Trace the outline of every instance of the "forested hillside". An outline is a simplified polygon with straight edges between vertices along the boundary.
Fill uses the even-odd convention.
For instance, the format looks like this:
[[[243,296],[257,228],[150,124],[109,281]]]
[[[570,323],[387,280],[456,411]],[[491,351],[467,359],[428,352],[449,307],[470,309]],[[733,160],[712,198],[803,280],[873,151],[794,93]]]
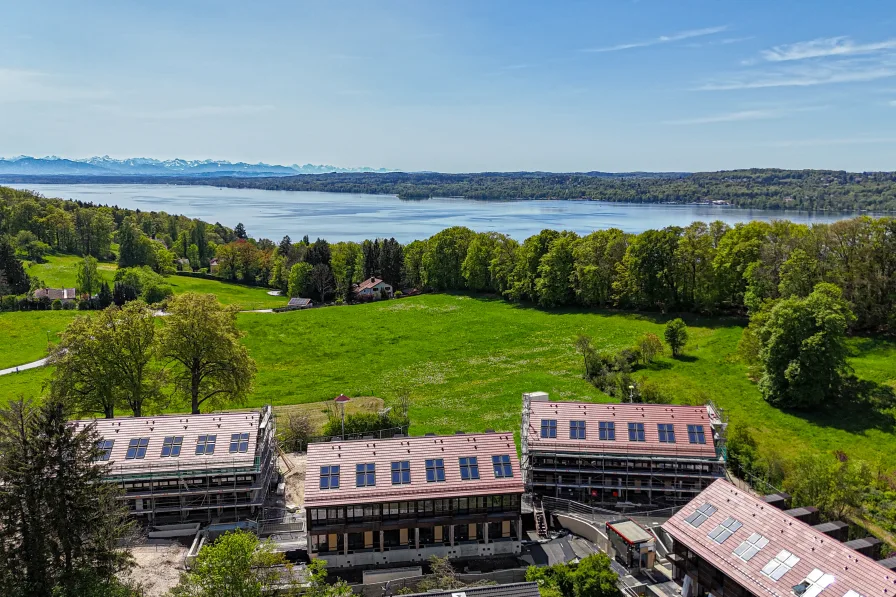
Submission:
[[[282,177],[243,178],[221,177],[202,178],[112,177],[2,177],[7,182],[57,183],[76,182],[198,184],[238,188],[383,194],[393,194],[407,199],[437,197],[465,197],[471,199],[566,199],[645,203],[685,203],[724,201],[739,207],[778,209],[853,211],[896,211],[896,172],[851,173],[842,171],[807,170],[751,169],[743,170],[687,174],[673,173],[581,173],[559,174],[538,172],[455,174],[427,173],[339,173]]]

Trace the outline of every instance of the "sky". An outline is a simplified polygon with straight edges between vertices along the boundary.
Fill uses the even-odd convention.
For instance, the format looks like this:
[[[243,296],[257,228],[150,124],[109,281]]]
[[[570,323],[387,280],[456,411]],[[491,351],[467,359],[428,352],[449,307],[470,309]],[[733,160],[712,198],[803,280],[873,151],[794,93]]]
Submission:
[[[700,171],[756,167],[896,170],[896,4],[891,0],[729,0],[624,0],[529,2],[517,0],[300,1],[79,1],[6,2],[0,22],[0,156],[31,155],[142,157],[381,167],[411,171]]]

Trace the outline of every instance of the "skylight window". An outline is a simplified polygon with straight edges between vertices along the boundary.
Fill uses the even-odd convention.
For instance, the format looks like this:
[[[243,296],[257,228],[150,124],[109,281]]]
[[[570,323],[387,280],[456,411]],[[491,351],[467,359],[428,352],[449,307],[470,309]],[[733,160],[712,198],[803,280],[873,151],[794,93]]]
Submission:
[[[492,456],[494,472],[496,478],[509,478],[513,477],[512,469],[509,455]]]
[[[232,453],[238,453],[236,452],[244,453],[248,452],[249,433],[237,433],[231,435],[229,452]]]
[[[645,436],[644,427],[643,423],[628,423],[629,441],[645,442]]]
[[[864,596],[857,592],[851,589],[845,593],[843,597],[864,597]]]
[[[758,533],[754,533],[749,538],[742,542],[738,548],[733,553],[744,561],[748,561],[754,557],[757,553],[769,543],[769,540]]]
[[[744,525],[732,517],[728,517],[725,521],[718,525],[714,530],[709,533],[708,537],[720,545],[734,533]]]
[[[690,444],[706,444],[704,429],[703,425],[687,425],[688,432],[688,436]]]
[[[326,466],[320,467],[320,490],[334,489],[338,489],[340,480],[340,468],[339,464],[334,466]]]
[[[796,565],[800,559],[788,551],[783,550],[778,554],[761,570],[763,574],[776,581],[782,577]]]
[[[607,422],[601,421],[599,424],[599,439],[606,441],[615,441],[615,423],[611,421]]]
[[[793,588],[798,597],[817,597],[823,590],[834,582],[835,578],[833,575],[824,573],[818,569],[814,569],[802,583]]]
[[[103,452],[98,456],[97,460],[102,461],[108,461],[110,458],[112,449],[114,444],[114,440],[101,440],[97,442],[97,449]]]
[[[410,484],[411,480],[410,471],[410,466],[409,461],[398,461],[391,463],[391,470],[392,484],[395,485]]]
[[[161,453],[161,457],[179,457],[182,448],[183,436],[170,436],[164,438],[163,445]]]
[[[700,526],[713,514],[717,511],[717,508],[708,503],[706,503],[700,507],[693,513],[686,518],[685,521],[695,528]]]
[[[658,427],[659,441],[663,443],[675,443],[675,439],[674,426],[671,424],[658,424],[657,427]]]
[[[459,460],[460,471],[462,480],[479,480],[479,475],[478,462],[477,457],[461,457]]]
[[[209,455],[214,454],[216,441],[216,435],[200,435],[197,440],[196,449],[196,455]]]
[[[444,459],[426,459],[426,474],[427,482],[444,482],[445,478]]]
[[[586,437],[586,432],[585,421],[570,421],[570,439],[580,439],[584,440]]]
[[[557,430],[557,421],[554,419],[542,419],[541,424],[541,438],[556,438]]]
[[[375,486],[375,463],[356,464],[356,487],[366,487]]]
[[[147,449],[149,438],[135,438],[130,440],[126,455],[126,459],[144,459]]]

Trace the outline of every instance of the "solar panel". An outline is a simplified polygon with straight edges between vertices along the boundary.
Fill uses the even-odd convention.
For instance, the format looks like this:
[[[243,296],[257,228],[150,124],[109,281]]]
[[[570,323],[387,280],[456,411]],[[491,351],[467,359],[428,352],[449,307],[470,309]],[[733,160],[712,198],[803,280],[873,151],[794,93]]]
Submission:
[[[411,480],[410,471],[410,466],[409,461],[398,461],[391,463],[391,468],[392,484],[395,485],[410,484]]]
[[[126,455],[126,459],[143,459],[145,456],[149,440],[149,438],[135,438],[130,440]]]
[[[426,472],[427,482],[445,482],[445,477],[444,463],[443,459],[428,459],[426,462]]]
[[[724,543],[732,534],[742,527],[742,523],[731,517],[728,517],[725,521],[718,525],[714,530],[709,533],[709,538],[720,544]]]
[[[235,453],[240,452],[244,453],[248,451],[248,447],[249,433],[236,433],[231,435],[230,453]]]
[[[329,489],[338,489],[340,480],[340,468],[339,464],[334,466],[326,466],[320,467],[320,489],[324,490]]]
[[[599,439],[606,441],[615,441],[615,423],[611,421],[607,422],[601,421],[599,424]]]
[[[375,463],[356,464],[356,487],[362,487],[375,486]]]
[[[462,480],[478,480],[479,478],[478,462],[477,457],[461,457],[459,460],[460,471]]]
[[[503,455],[497,456],[492,456],[494,472],[496,478],[511,478],[513,475],[509,455]]]
[[[183,440],[183,436],[170,436],[164,438],[163,445],[161,453],[161,457],[178,457],[180,454]]]
[[[684,520],[696,528],[703,524],[709,517],[717,511],[717,508],[708,503],[701,506]]]
[[[102,451],[97,460],[102,461],[108,461],[111,455],[111,452],[114,444],[114,440],[100,440],[97,444],[97,448]]]

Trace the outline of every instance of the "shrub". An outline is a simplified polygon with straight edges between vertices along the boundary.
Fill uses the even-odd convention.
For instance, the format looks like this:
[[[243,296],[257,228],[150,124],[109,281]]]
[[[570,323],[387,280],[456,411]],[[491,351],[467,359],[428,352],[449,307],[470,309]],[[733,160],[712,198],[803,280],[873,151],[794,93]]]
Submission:
[[[292,411],[287,416],[285,425],[281,426],[281,440],[284,449],[290,452],[295,452],[302,451],[307,445],[309,438],[314,434],[314,425],[308,413],[299,411]]]
[[[393,295],[395,299],[400,298],[404,295],[403,294],[399,289],[399,291],[395,291]]]
[[[61,310],[62,308],[62,302],[60,299],[56,299],[52,301],[51,305],[51,309],[55,311]]]
[[[666,342],[670,347],[672,351],[673,357],[680,356],[684,347],[688,340],[687,326],[681,318],[677,318],[667,323],[664,334]]]
[[[643,364],[650,364],[657,356],[661,355],[663,351],[663,347],[662,343],[657,335],[652,333],[646,333],[640,337],[635,346],[640,350]]]

